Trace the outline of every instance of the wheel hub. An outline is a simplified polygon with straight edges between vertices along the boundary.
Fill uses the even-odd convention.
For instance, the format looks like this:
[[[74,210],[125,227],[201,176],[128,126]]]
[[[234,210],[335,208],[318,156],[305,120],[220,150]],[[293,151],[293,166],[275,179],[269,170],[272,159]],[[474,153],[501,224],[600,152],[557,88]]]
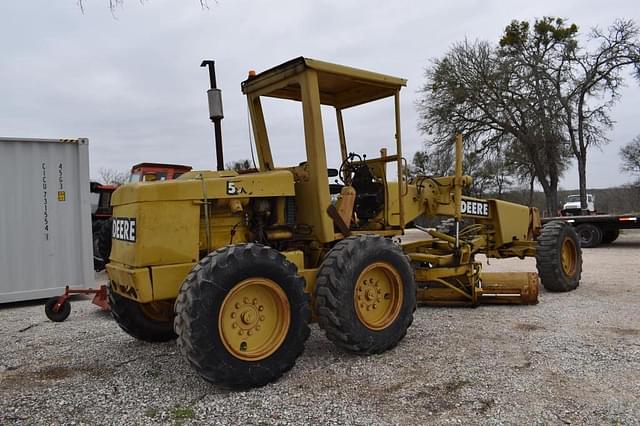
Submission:
[[[576,247],[572,239],[566,237],[563,241],[561,251],[561,263],[563,271],[566,276],[572,276],[575,272],[577,261]]]
[[[271,280],[262,278],[251,278],[238,283],[227,295],[222,304],[218,321],[219,332],[222,343],[231,354],[240,359],[250,361],[255,361],[266,358],[278,349],[284,340],[288,331],[290,323],[290,309],[287,297],[281,287]]]
[[[403,286],[402,281],[397,271],[390,265],[384,262],[377,262],[369,265],[359,274],[354,293],[354,303],[357,316],[366,327],[373,330],[382,330],[391,324],[398,316],[402,303],[403,295],[402,290]]]
[[[242,322],[247,325],[255,325],[256,321],[258,318],[256,314],[252,309],[247,309],[249,310],[244,311],[241,315]]]
[[[368,289],[366,293],[366,297],[368,301],[376,300],[377,296],[377,293],[372,289]]]
[[[264,306],[259,304],[258,298],[254,298],[249,304],[249,299],[245,297],[242,302],[236,302],[229,316],[232,321],[231,323],[231,327],[238,330],[238,334],[243,335],[246,331],[248,335],[252,335],[254,331],[259,331],[260,327],[260,323],[266,320],[266,315],[260,315],[260,311],[264,311]]]

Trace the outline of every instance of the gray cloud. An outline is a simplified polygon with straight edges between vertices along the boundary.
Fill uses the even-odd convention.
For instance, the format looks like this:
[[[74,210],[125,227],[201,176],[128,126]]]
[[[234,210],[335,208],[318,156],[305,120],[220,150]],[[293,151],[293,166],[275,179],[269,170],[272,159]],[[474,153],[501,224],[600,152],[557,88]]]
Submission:
[[[198,168],[214,168],[212,128],[208,120],[205,93],[208,83],[206,71],[198,67],[203,58],[216,59],[219,86],[223,89],[225,155],[228,160],[249,157],[246,103],[239,86],[249,69],[263,70],[293,57],[302,55],[409,78],[408,88],[402,93],[402,126],[405,154],[409,159],[424,139],[417,131],[414,103],[428,59],[439,56],[454,42],[465,37],[496,40],[510,19],[530,19],[546,15],[561,15],[579,24],[584,30],[595,25],[605,27],[617,17],[638,19],[638,8],[630,1],[505,2],[497,1],[423,2],[269,1],[221,0],[209,3],[209,9],[201,9],[198,1],[184,2],[153,0],[142,3],[130,0],[112,16],[104,0],[86,2],[83,16],[75,1],[11,0],[0,3],[0,136],[41,137],[89,137],[91,146],[91,169],[94,176],[101,167],[124,169],[139,161],[159,161],[191,164]],[[618,124],[610,136],[613,142],[601,151],[593,151],[589,160],[589,185],[599,187],[623,183],[631,179],[618,173],[618,148],[640,132],[635,120],[640,106],[640,89],[632,79],[613,115]],[[382,146],[393,148],[392,102],[383,101],[369,107],[345,113],[350,149],[373,154]],[[276,104],[267,109],[274,150],[284,162],[298,160],[290,146],[302,147],[299,106]],[[326,111],[326,133],[330,163],[338,160],[334,113]],[[562,183],[566,187],[577,186],[577,172],[571,169]]]

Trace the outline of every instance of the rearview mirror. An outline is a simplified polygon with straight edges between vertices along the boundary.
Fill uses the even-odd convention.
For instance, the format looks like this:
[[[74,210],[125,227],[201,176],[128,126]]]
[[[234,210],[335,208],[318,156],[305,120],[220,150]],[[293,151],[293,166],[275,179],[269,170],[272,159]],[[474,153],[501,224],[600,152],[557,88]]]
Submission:
[[[338,176],[338,171],[337,169],[329,168],[328,171],[328,176],[330,177],[334,177]]]

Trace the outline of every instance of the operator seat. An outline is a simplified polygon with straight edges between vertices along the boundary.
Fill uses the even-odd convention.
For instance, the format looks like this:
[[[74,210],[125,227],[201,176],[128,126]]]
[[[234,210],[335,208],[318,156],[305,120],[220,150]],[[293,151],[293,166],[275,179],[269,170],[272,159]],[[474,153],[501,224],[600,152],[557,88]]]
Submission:
[[[384,184],[377,180],[367,165],[364,163],[355,168],[352,184],[356,192],[355,211],[359,219],[371,219],[377,216],[384,205],[385,197]]]

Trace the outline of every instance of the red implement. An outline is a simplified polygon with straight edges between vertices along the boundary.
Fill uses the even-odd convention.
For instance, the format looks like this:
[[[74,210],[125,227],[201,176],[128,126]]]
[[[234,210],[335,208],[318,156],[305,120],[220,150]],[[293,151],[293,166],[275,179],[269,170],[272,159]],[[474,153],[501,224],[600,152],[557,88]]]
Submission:
[[[108,289],[107,285],[102,285],[98,288],[75,288],[71,289],[66,285],[64,294],[60,296],[54,297],[48,300],[45,305],[45,313],[48,318],[55,322],[62,322],[69,316],[71,308],[70,303],[68,299],[74,294],[94,294],[92,301],[92,303],[98,306],[103,310],[107,311],[110,310],[108,299]]]

